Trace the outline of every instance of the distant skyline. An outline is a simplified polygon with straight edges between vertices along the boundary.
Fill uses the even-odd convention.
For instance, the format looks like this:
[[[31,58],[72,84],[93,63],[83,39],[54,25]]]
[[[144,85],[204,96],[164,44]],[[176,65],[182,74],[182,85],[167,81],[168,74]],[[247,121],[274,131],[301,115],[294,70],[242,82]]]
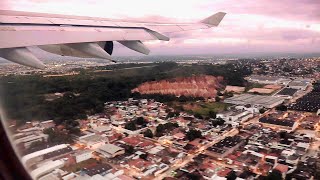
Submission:
[[[244,0],[240,1],[234,0],[189,0],[185,1],[179,0],[174,1],[170,0],[137,0],[133,1],[119,0],[115,1],[105,0],[13,0],[2,0],[0,3],[0,9],[6,9],[37,12],[80,15],[89,16],[99,16],[108,18],[149,20],[162,21],[198,21],[216,12],[223,11],[227,13],[226,17],[222,22],[219,27],[206,30],[191,31],[172,34],[170,42],[161,42],[155,41],[145,42],[151,50],[151,55],[197,54],[248,54],[299,53],[316,53],[320,52],[320,0]],[[116,55],[139,55],[117,44],[114,51]]]

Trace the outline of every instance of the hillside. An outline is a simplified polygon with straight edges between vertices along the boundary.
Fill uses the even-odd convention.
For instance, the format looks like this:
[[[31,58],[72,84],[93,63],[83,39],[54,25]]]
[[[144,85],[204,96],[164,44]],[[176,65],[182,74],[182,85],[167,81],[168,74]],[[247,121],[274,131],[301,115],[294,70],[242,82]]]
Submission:
[[[218,89],[223,88],[222,81],[223,83],[223,77],[218,75],[218,77],[206,75],[199,75],[201,76],[183,77],[175,78],[171,79],[156,81],[146,82],[140,85],[136,88],[131,91],[133,92],[137,92],[141,94],[167,94],[179,96],[188,96],[197,97],[212,98],[216,96]]]

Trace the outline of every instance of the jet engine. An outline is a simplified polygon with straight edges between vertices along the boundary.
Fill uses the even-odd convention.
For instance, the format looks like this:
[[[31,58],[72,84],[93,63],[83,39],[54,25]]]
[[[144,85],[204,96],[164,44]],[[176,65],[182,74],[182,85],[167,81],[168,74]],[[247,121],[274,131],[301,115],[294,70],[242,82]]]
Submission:
[[[64,56],[68,56],[84,58],[99,58],[106,59],[112,61],[113,61],[111,55],[113,51],[113,43],[112,41],[109,41],[105,42],[97,42],[77,43],[70,44],[56,45],[49,45],[37,46],[41,49],[48,52]]]

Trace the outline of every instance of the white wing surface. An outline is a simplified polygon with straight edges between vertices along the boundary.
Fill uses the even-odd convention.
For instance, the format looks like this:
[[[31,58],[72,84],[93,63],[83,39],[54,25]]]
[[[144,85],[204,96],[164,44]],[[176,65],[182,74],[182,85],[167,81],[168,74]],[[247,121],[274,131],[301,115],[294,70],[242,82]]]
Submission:
[[[121,44],[131,49],[147,55],[151,51],[141,41],[156,40],[169,41],[169,37],[165,35],[167,33],[200,29],[205,29],[217,26],[219,25],[226,13],[219,12],[201,21],[193,23],[159,23],[119,20],[103,18],[61,15],[11,11],[0,11],[0,56],[8,60],[24,65],[36,68],[45,68],[44,64],[35,57],[27,48],[30,46],[37,46],[42,49],[49,52],[61,55],[80,57],[96,57],[111,60],[111,56],[113,47],[113,41],[117,41]]]

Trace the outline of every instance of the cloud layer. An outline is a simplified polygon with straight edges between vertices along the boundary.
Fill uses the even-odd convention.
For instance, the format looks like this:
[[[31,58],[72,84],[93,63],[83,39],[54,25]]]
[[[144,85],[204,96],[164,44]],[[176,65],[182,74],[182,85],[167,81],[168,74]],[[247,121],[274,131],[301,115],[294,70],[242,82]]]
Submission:
[[[320,46],[320,0],[314,0],[244,0],[240,1],[236,0],[178,0],[174,1],[170,0],[134,0],[136,1],[122,0],[113,1],[105,0],[71,0],[67,1],[61,0],[18,0],[11,2],[5,0],[0,3],[1,9],[12,9],[29,11],[58,13],[118,18],[160,21],[196,21],[219,11],[223,11],[228,13],[222,22],[219,27],[206,30],[191,31],[172,34],[170,42],[146,42],[154,54],[199,54],[216,54],[263,53],[273,53],[277,52],[294,53],[298,53],[319,52]],[[133,55],[137,55],[119,45],[117,45],[115,50],[116,54]]]

